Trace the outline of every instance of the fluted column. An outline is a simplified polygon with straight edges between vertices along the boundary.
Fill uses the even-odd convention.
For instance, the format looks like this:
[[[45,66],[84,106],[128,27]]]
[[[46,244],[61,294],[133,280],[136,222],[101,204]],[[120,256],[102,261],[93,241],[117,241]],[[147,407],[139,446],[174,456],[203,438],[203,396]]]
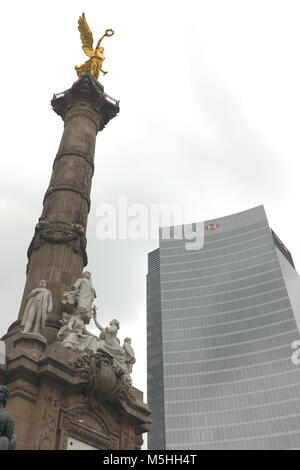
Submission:
[[[50,342],[55,339],[60,317],[62,310],[61,300],[63,292],[78,278],[87,262],[86,245],[86,230],[88,214],[90,209],[90,196],[94,165],[95,144],[97,133],[120,111],[118,102],[107,96],[101,84],[87,72],[73,84],[72,88],[63,93],[54,95],[51,103],[54,110],[64,120],[64,130],[58,152],[54,161],[52,174],[49,186],[44,197],[42,214],[35,228],[35,233],[28,249],[27,277],[23,296],[17,322],[11,324],[10,331],[19,325],[26,305],[28,293],[34,288],[38,286],[38,282],[43,279],[48,280],[48,287],[53,293],[53,311],[48,317],[44,334]]]

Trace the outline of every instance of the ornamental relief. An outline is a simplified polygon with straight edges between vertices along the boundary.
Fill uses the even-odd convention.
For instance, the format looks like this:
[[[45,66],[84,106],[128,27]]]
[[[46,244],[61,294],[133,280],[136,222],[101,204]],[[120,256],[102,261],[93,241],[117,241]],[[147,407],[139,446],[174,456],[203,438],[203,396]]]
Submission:
[[[67,414],[71,419],[72,423],[78,423],[79,426],[85,427],[94,431],[98,433],[100,433],[106,436],[109,436],[109,430],[106,425],[95,416],[91,413],[89,411],[80,409],[76,409],[76,410],[71,411]]]
[[[72,437],[80,441],[84,442],[101,450],[110,449],[112,444],[110,432],[104,421],[87,410],[81,409],[75,409],[70,411],[62,412],[60,423],[61,436],[60,449],[66,449],[68,437]]]
[[[34,402],[37,400],[39,392],[39,388],[36,386],[24,380],[20,379],[19,379],[8,385],[8,386],[11,398],[18,395],[24,396],[28,399]]]
[[[42,420],[43,425],[38,447],[39,450],[48,449],[55,449],[59,416],[59,408],[60,396],[57,390],[50,387],[44,399],[44,410]]]
[[[87,242],[83,227],[78,224],[69,224],[68,228],[62,229],[60,224],[41,222],[36,225],[34,236],[29,246],[27,253],[28,258],[30,258],[33,252],[38,250],[46,243],[61,244],[65,244],[69,247],[76,253],[80,254],[83,258],[84,264],[86,266],[87,262],[86,246]]]

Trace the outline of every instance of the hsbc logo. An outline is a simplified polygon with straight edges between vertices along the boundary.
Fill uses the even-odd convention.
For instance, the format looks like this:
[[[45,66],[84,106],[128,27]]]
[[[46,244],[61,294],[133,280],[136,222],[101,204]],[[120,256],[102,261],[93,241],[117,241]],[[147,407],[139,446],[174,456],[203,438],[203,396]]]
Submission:
[[[209,231],[213,231],[218,229],[220,226],[221,225],[214,223],[216,224],[207,224],[209,225],[205,226],[205,230]]]

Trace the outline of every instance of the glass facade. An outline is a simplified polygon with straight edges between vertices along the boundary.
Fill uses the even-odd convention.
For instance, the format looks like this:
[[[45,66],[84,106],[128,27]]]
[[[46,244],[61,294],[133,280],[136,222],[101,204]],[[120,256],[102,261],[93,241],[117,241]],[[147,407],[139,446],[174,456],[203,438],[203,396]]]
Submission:
[[[269,227],[263,205],[247,211],[204,223],[204,246],[198,250],[186,250],[186,239],[163,239],[161,233],[159,249],[149,254],[147,285],[148,359],[148,403],[153,412],[153,427],[148,439],[150,449],[285,449],[300,448],[300,366],[292,363],[292,342],[299,339],[300,313],[300,279],[293,265],[291,255]]]

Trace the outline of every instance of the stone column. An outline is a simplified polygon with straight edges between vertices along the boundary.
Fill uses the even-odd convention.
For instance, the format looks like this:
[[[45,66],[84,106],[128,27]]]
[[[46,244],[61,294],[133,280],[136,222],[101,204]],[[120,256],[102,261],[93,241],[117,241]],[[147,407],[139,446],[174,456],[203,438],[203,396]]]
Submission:
[[[28,250],[27,278],[18,318],[10,327],[9,331],[19,325],[27,302],[27,295],[33,288],[37,287],[40,280],[48,280],[48,287],[53,293],[53,309],[47,320],[45,335],[49,343],[55,339],[62,310],[61,300],[63,292],[69,288],[80,275],[87,263],[86,244],[86,231],[88,214],[90,209],[90,196],[92,180],[94,169],[94,159],[96,136],[119,111],[119,103],[104,93],[103,86],[87,72],[74,83],[71,89],[54,96],[51,103],[54,110],[64,120],[64,130],[58,152],[54,161],[52,174],[49,186],[44,197],[42,214],[35,228],[35,233]]]

